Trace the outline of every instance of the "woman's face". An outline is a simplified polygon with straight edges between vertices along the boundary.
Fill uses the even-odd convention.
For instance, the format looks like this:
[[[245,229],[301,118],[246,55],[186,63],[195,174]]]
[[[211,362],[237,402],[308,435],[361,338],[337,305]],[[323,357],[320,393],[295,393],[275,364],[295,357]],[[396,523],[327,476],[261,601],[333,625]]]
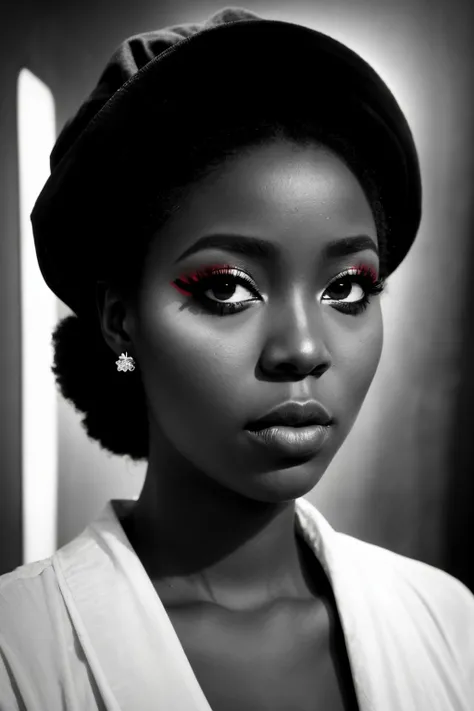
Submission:
[[[376,229],[370,206],[356,178],[339,158],[321,148],[296,146],[282,141],[251,149],[245,154],[232,159],[193,188],[152,244],[134,316],[127,318],[126,329],[131,337],[147,395],[151,428],[150,457],[189,477],[209,477],[221,485],[256,501],[282,502],[302,496],[314,487],[351,429],[375,373],[381,355],[383,330],[379,296],[373,296],[365,309],[361,308],[371,280],[379,274]],[[260,443],[246,429],[246,425],[287,400],[318,400],[333,418],[328,437],[317,453],[286,455]],[[244,254],[223,244],[231,237],[242,244],[256,238],[268,242],[268,256]],[[231,270],[229,275],[202,279],[196,272],[209,273],[209,268]],[[191,250],[198,240],[213,235],[214,246]],[[357,243],[347,238],[366,236]],[[228,313],[217,310],[226,303]],[[353,274],[362,268],[362,277]]]

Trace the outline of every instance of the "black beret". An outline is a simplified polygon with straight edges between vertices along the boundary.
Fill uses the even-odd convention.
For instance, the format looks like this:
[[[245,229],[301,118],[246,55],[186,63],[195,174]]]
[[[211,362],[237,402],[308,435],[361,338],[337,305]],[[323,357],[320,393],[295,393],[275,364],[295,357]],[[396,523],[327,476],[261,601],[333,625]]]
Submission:
[[[105,68],[94,91],[62,131],[51,154],[51,174],[35,204],[31,217],[38,261],[44,279],[53,292],[77,314],[94,304],[96,279],[105,278],[111,267],[133,253],[142,238],[139,227],[140,213],[151,200],[163,175],[172,170],[180,137],[204,127],[219,126],[220,119],[249,105],[283,106],[288,113],[304,110],[306,117],[318,121],[325,115],[345,124],[351,139],[362,147],[375,172],[388,225],[388,274],[402,262],[415,238],[421,218],[421,180],[417,153],[410,128],[395,98],[380,77],[359,55],[329,36],[298,24],[264,19],[245,9],[230,7],[219,11],[202,24],[183,24],[137,35],[122,43]]]

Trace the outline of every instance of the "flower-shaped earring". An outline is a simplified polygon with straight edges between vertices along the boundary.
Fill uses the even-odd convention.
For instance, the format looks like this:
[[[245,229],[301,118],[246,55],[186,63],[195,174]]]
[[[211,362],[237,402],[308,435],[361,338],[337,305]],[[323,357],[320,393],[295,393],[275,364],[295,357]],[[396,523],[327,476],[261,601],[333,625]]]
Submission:
[[[125,355],[122,353],[119,358],[116,362],[117,368],[118,371],[122,371],[126,372],[127,370],[131,371],[135,370],[134,360],[133,357],[127,355],[127,351]]]

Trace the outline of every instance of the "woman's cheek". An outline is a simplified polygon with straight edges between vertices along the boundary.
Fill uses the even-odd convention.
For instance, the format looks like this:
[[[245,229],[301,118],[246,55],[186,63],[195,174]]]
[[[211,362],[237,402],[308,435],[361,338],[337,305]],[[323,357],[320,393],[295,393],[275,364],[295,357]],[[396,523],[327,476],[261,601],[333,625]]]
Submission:
[[[383,323],[380,310],[377,310],[369,326],[361,335],[356,345],[351,348],[352,357],[347,358],[350,362],[348,369],[351,373],[351,380],[357,385],[357,396],[359,400],[364,398],[371,384],[377,370],[382,352],[383,342]]]

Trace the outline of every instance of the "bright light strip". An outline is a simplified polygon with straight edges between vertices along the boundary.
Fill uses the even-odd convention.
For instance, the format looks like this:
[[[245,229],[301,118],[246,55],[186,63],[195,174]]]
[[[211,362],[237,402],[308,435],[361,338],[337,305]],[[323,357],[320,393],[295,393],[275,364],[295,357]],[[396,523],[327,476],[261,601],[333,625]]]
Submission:
[[[49,156],[56,136],[54,99],[48,87],[26,68],[19,72],[17,88],[17,111],[20,205],[20,236],[22,351],[22,508],[23,564],[50,556],[56,548],[57,502],[57,397],[54,376],[51,370],[53,359],[52,332],[57,322],[57,300],[44,281],[38,266],[29,214],[49,174]]]

